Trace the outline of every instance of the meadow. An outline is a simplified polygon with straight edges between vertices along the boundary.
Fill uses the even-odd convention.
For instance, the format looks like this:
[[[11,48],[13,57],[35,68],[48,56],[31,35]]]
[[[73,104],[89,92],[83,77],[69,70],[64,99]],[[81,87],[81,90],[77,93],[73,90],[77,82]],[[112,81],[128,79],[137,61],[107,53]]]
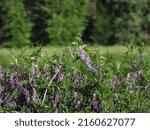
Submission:
[[[149,53],[150,47],[146,47],[142,44],[138,46],[132,44],[127,47],[123,46],[94,46],[80,45],[80,41],[76,41],[71,47],[60,47],[50,46],[33,48],[11,49],[1,48],[0,51],[0,112],[58,112],[62,113],[75,112],[144,112],[150,112],[150,58]]]

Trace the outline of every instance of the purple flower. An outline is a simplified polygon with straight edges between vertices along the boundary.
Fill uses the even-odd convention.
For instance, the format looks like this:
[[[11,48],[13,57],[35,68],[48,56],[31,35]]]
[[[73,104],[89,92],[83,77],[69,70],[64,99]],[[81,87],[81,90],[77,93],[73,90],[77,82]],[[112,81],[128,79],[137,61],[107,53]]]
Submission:
[[[33,89],[33,91],[32,100],[35,101],[38,97],[38,96],[35,89]]]
[[[133,92],[133,88],[131,83],[129,86],[129,89],[132,94]]]
[[[90,59],[88,56],[85,60],[85,62],[87,66],[87,67],[90,71],[94,73],[95,71],[95,69],[91,66]]]
[[[57,108],[58,107],[59,99],[59,93],[57,92],[54,98],[54,107]]]
[[[31,101],[30,100],[30,95],[28,91],[26,92],[25,93],[25,97],[27,102]]]
[[[82,47],[80,45],[79,49],[80,57],[83,61],[86,61],[86,58],[85,53]]]
[[[109,81],[109,85],[111,89],[114,89],[115,85],[115,83],[111,78]]]
[[[80,57],[81,58],[83,62],[85,62],[86,65],[89,70],[94,73],[95,71],[95,70],[91,65],[90,58],[85,56],[85,53],[82,47],[80,45],[79,49]]]
[[[39,76],[39,69],[37,65],[33,64],[32,65],[32,70],[31,70],[33,75],[38,76]]]
[[[56,64],[55,69],[55,73],[57,73],[60,69],[62,66],[61,64]]]
[[[77,84],[80,82],[80,76],[75,72],[77,71],[73,71],[74,83]]]
[[[3,72],[1,67],[0,70],[0,80],[3,76]]]
[[[77,92],[75,92],[75,97],[74,102],[75,106],[79,100],[79,97]]]
[[[136,71],[138,78],[141,78],[143,74],[144,73],[140,70],[139,70],[137,71]]]
[[[58,82],[63,80],[65,73],[66,72],[60,72],[58,75],[57,80]]]
[[[115,98],[118,104],[119,102],[120,104],[120,98],[118,94],[115,94]]]
[[[1,85],[0,86],[0,95],[2,93],[3,89]]]
[[[77,109],[79,110],[83,109],[84,105],[81,103],[82,102],[78,100],[76,106]]]
[[[94,110],[94,111],[99,112],[103,111],[102,110],[102,106],[101,102],[98,101],[96,95],[97,94],[93,94],[92,105],[92,106]]]
[[[30,80],[30,85],[31,87],[35,87],[35,80],[32,76],[29,80]]]
[[[13,89],[15,86],[16,82],[15,78],[13,74],[11,74],[9,80],[12,87]]]

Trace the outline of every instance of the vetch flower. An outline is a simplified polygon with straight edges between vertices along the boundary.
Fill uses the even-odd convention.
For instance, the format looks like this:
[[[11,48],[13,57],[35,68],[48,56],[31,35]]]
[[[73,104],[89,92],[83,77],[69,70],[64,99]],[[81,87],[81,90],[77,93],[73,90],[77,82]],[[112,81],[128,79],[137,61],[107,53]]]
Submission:
[[[33,63],[32,66],[32,67],[31,71],[33,75],[38,76],[39,76],[39,70],[38,66]]]
[[[0,69],[0,79],[2,79],[3,75],[3,71],[1,67]]]
[[[35,80],[32,76],[29,80],[30,80],[30,85],[31,87],[35,87]]]
[[[16,77],[12,74],[10,74],[10,76],[9,81],[13,89],[15,87],[16,83],[16,78],[18,77],[14,78]]]
[[[93,110],[97,112],[102,112],[102,106],[101,102],[98,101],[96,95],[97,94],[93,94],[92,105]]]
[[[111,78],[109,81],[109,85],[111,89],[114,89],[115,87],[115,83]]]
[[[80,45],[79,49],[80,57],[84,63],[85,63],[87,67],[91,72],[95,73],[95,69],[91,66],[90,58],[88,57],[86,57],[85,53],[82,47]]]
[[[0,95],[2,93],[3,89],[1,83],[0,86]]]
[[[80,76],[75,72],[77,71],[73,71],[74,82],[75,84],[79,84],[80,80]]]
[[[61,72],[58,74],[57,81],[59,82],[63,80],[64,78],[65,72],[63,72],[65,71]]]
[[[80,57],[83,61],[86,61],[86,58],[85,53],[82,47],[80,45],[79,49]]]
[[[115,94],[115,99],[117,103],[120,103],[120,98],[118,94]]]
[[[35,101],[38,97],[38,96],[35,89],[33,89],[33,91],[32,100]]]
[[[133,93],[133,88],[131,83],[129,86],[130,93]]]
[[[59,93],[57,92],[54,98],[54,107],[57,108],[58,107],[59,99]]]
[[[76,106],[77,109],[79,110],[83,109],[84,105],[82,104],[80,100],[78,100]]]

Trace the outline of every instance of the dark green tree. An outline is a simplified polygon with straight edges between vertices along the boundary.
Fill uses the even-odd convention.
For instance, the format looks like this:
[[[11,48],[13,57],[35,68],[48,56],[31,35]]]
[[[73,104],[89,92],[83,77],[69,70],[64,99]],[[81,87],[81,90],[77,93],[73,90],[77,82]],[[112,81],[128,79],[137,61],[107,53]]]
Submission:
[[[47,27],[45,30],[48,34],[50,41],[55,44],[60,44],[64,45],[69,43],[69,42],[73,41],[76,36],[82,33],[82,32],[85,28],[86,22],[87,24],[88,6],[88,0],[45,0],[45,6],[48,10],[48,18],[46,22],[47,23]]]
[[[30,43],[31,29],[32,25],[28,18],[27,17],[27,13],[24,7],[24,5],[23,0],[7,0],[2,0],[0,1],[1,15],[2,23],[0,31],[0,38],[4,44],[6,44],[10,46],[15,46],[20,47],[24,45],[26,45]]]

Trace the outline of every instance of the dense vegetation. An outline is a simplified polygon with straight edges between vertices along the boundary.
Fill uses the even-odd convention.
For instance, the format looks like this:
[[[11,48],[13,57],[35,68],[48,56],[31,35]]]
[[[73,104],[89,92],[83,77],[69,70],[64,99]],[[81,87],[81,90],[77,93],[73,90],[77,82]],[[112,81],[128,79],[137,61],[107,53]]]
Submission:
[[[127,41],[128,37],[131,33],[136,35],[139,41],[143,41],[148,44],[150,39],[150,5],[149,0],[86,0],[26,0],[0,0],[0,44],[7,46],[17,46],[19,47],[30,43],[31,44],[41,43],[42,44],[58,44],[65,45],[71,43],[77,34],[82,34],[82,39],[87,42],[108,45],[106,44],[124,43]]]
[[[41,48],[37,48],[34,52],[30,53],[24,53],[27,51],[21,51],[21,53],[15,56],[15,59],[9,70],[5,70],[0,66],[0,112],[70,112],[150,112],[150,66],[149,57],[145,56],[144,53],[145,49],[143,43],[139,46],[135,46],[135,39],[132,39],[127,52],[123,55],[117,54],[122,57],[118,60],[110,54],[103,55],[98,51],[89,51],[85,45],[83,45],[81,39],[77,37],[77,40],[72,46],[67,48],[63,51],[63,55],[58,56],[57,54],[53,55],[54,56],[44,58],[40,52]],[[134,53],[135,49],[138,53]]]

